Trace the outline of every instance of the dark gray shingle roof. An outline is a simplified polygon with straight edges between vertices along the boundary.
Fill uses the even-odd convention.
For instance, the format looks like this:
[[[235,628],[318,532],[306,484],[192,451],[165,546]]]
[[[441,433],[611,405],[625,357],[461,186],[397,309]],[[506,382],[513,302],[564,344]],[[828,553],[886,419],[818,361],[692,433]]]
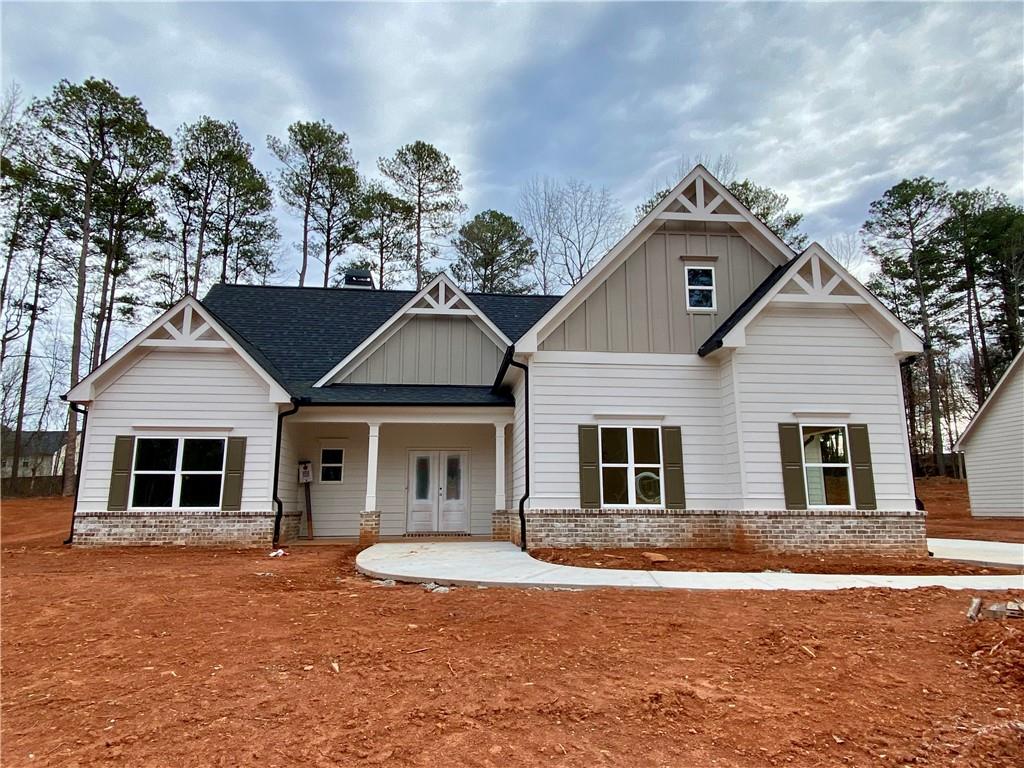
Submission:
[[[490,388],[460,387],[413,387],[341,385],[327,388],[313,388],[312,384],[341,361],[415,295],[415,291],[389,291],[337,288],[308,288],[217,284],[207,294],[201,302],[267,372],[296,397],[310,397],[316,402],[384,403],[381,398],[393,398],[388,404],[509,404],[505,402],[484,403],[482,394],[473,390]],[[522,296],[468,293],[469,298],[514,343],[560,299],[553,296]]]

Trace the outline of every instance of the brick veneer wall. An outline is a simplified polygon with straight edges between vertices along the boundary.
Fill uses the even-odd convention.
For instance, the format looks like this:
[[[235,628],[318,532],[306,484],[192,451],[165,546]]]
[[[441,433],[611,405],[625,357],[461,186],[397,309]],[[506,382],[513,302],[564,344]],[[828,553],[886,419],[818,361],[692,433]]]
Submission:
[[[620,511],[567,509],[543,509],[527,511],[527,547],[593,547],[597,548],[634,547],[724,548],[751,551],[877,553],[883,554],[926,555],[925,512],[916,511],[804,510],[764,511],[672,510]],[[518,542],[518,526],[511,526],[510,539]]]
[[[280,543],[286,543],[300,538],[302,515],[302,511],[284,513],[282,517],[279,535],[280,539]]]
[[[174,510],[157,512],[93,512],[76,514],[74,526],[74,545],[79,546],[107,546],[140,545],[163,546],[176,545],[249,547],[270,546],[272,542],[275,515],[273,511],[258,512],[187,511]]]
[[[512,516],[518,514],[510,510],[500,509],[494,511],[492,515],[492,527],[491,538],[495,541],[509,541],[511,534]]]
[[[365,510],[360,512],[359,525],[359,543],[362,545],[371,545],[377,542],[380,536],[380,516],[381,514],[379,510]]]

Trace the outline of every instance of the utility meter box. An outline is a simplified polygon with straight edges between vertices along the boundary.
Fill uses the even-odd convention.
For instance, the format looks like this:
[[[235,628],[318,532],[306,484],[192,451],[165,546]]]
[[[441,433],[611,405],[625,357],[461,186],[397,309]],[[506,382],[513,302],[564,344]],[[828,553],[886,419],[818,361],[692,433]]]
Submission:
[[[312,462],[303,460],[298,463],[298,482],[301,484],[310,484],[312,481]]]

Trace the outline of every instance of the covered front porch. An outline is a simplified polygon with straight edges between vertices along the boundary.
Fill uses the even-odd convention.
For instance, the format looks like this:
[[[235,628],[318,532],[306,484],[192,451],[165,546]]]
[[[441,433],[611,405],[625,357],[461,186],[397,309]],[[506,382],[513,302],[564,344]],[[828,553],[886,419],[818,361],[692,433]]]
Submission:
[[[309,406],[285,418],[282,425],[278,494],[284,509],[281,540],[334,538],[358,540],[367,543],[410,536],[508,537],[506,508],[510,505],[505,493],[511,488],[512,407],[431,407],[381,408]],[[308,463],[308,469],[300,474],[300,464]]]

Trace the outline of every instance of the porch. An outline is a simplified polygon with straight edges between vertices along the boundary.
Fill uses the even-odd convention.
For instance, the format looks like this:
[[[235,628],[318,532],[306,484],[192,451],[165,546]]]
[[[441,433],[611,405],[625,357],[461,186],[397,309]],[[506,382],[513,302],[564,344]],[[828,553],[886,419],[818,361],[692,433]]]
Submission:
[[[285,418],[282,429],[278,491],[284,507],[282,541],[308,538],[307,497],[312,514],[313,539],[357,539],[366,542],[407,537],[476,539],[497,536],[507,539],[507,493],[511,488],[512,408],[442,407],[379,408],[369,412],[366,408],[313,406]],[[300,479],[300,463],[309,462],[308,473]]]

